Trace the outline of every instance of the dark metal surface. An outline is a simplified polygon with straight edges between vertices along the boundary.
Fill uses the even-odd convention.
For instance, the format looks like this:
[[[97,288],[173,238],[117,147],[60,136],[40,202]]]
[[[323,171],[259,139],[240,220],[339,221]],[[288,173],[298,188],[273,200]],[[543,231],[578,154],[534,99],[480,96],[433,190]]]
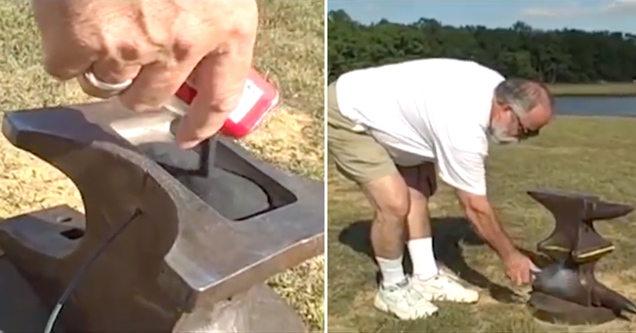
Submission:
[[[616,315],[609,309],[602,307],[584,306],[571,302],[539,292],[533,292],[529,301],[529,305],[533,316],[543,322],[568,324],[569,325],[598,325],[616,319]]]
[[[625,216],[634,209],[630,206],[604,202],[597,197],[556,191],[532,191],[528,194],[549,210],[555,218],[556,222],[555,228],[549,237],[539,243],[537,248],[552,259],[552,263],[542,269],[533,282],[531,296],[528,304],[537,319],[552,322],[566,323],[571,325],[586,324],[600,324],[621,316],[624,311],[636,313],[636,307],[631,301],[600,283],[594,276],[594,270],[597,260],[615,249],[612,244],[597,233],[594,227],[594,220],[609,219]]]
[[[66,331],[100,332],[185,331],[296,332],[303,329],[300,320],[282,300],[261,283],[269,277],[323,252],[324,214],[323,184],[285,173],[257,160],[239,147],[224,139],[217,141],[215,164],[206,178],[193,172],[199,157],[195,152],[178,150],[171,142],[170,125],[173,117],[166,113],[132,115],[113,101],[75,106],[11,112],[4,117],[3,132],[13,144],[40,157],[65,173],[81,191],[87,217],[65,206],[14,217],[0,224],[0,246],[46,306],[51,308],[77,269],[103,240],[137,211],[142,212],[92,266],[63,309],[60,320]]]
[[[0,332],[7,333],[41,332],[46,322],[48,314],[47,309],[38,298],[31,288],[21,276],[15,268],[4,256],[0,256],[0,291]]]

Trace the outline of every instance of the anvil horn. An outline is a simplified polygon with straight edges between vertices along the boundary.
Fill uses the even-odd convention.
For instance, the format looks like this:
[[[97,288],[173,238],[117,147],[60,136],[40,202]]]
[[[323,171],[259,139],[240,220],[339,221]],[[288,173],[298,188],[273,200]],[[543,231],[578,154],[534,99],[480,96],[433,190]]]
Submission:
[[[608,203],[600,201],[592,205],[592,207],[586,211],[586,220],[599,220],[612,219],[620,217],[628,214],[632,212],[634,208],[628,205],[620,204]]]

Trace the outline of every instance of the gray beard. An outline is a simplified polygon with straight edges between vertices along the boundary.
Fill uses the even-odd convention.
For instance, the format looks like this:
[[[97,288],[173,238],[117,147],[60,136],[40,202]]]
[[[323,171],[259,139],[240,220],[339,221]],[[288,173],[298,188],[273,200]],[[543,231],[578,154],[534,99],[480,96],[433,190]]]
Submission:
[[[505,129],[499,129],[495,126],[491,125],[492,126],[489,126],[487,134],[490,141],[497,144],[504,144],[517,143],[519,140],[515,137],[511,136],[507,134]]]

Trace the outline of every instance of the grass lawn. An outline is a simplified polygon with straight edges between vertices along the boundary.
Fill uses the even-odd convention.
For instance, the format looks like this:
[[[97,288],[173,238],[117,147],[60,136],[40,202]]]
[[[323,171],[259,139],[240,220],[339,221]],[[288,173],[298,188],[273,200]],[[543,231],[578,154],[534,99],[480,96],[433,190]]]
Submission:
[[[251,136],[243,142],[246,146],[264,159],[288,170],[316,179],[323,179],[323,144],[324,0],[260,0],[261,25],[256,54],[255,66],[281,89],[283,104],[273,116]],[[16,109],[75,103],[89,100],[74,82],[59,83],[46,76],[39,64],[40,57],[39,40],[30,12],[27,1],[1,1],[0,9],[0,109],[7,111]],[[81,210],[81,199],[74,185],[59,172],[30,155],[14,148],[2,137],[0,143],[0,219],[40,208],[67,203]],[[318,257],[271,279],[269,283],[298,310],[312,331],[323,331],[324,257]]]
[[[549,87],[553,94],[560,96],[636,96],[636,84],[632,83],[607,83],[603,84],[550,84]]]
[[[369,255],[368,231],[372,212],[369,205],[353,185],[345,180],[330,167],[328,174],[328,282],[328,319],[330,332],[615,332],[636,331],[636,325],[621,321],[612,322],[599,327],[561,327],[544,325],[534,320],[525,309],[523,301],[530,289],[513,287],[506,279],[499,260],[494,253],[475,236],[468,224],[461,216],[461,211],[449,187],[443,186],[431,202],[436,255],[438,260],[480,290],[482,298],[477,305],[460,305],[441,302],[438,316],[428,319],[408,322],[399,320],[373,309],[373,299],[376,288],[376,268]],[[520,247],[534,251],[537,242],[548,236],[554,225],[551,214],[525,194],[526,190],[550,188],[591,193],[610,201],[636,205],[636,154],[634,150],[636,119],[610,118],[557,117],[539,138],[517,145],[493,147],[488,163],[488,178],[490,197],[502,224]],[[596,274],[599,281],[636,301],[636,268],[632,265],[636,254],[634,243],[636,236],[636,212],[624,218],[598,223],[599,233],[615,243],[616,250],[601,260]]]

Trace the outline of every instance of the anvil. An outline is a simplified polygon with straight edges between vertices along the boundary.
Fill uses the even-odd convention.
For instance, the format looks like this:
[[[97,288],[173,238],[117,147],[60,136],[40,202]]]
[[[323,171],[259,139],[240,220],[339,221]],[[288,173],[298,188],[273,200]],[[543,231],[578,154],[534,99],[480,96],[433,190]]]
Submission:
[[[636,306],[628,299],[600,283],[594,276],[594,269],[597,261],[603,256],[615,250],[613,244],[598,234],[594,226],[594,221],[617,218],[626,215],[634,209],[630,206],[605,202],[594,196],[554,191],[531,191],[527,193],[549,210],[556,220],[555,228],[548,238],[538,243],[537,249],[552,259],[552,263],[542,269],[533,282],[529,306],[536,317],[545,321],[573,324],[596,324],[610,321],[621,315],[623,311],[636,313]]]
[[[324,184],[290,174],[261,161],[228,139],[219,138],[210,153],[215,155],[209,172],[203,175],[195,169],[201,152],[180,150],[173,141],[174,116],[168,112],[132,113],[113,100],[88,104],[8,112],[1,129],[12,144],[37,156],[60,170],[72,180],[82,195],[85,215],[64,205],[9,218],[0,224],[0,248],[48,309],[52,309],[62,292],[92,254],[111,236],[112,242],[87,270],[62,309],[59,323],[67,332],[206,332],[296,332],[305,330],[299,316],[263,282],[271,276],[322,253],[324,249]]]

